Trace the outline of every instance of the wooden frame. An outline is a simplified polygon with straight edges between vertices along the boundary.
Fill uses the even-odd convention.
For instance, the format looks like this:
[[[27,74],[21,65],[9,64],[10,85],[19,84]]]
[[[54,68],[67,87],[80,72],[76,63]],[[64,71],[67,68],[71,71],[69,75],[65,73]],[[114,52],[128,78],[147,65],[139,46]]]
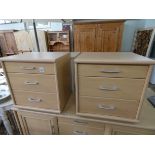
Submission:
[[[131,50],[132,51],[134,52],[135,43],[136,43],[137,32],[142,31],[148,30],[152,30],[152,32],[148,46],[146,53],[144,56],[149,57],[150,55],[152,45],[155,35],[155,28],[140,28],[142,29],[137,29],[134,35],[133,44]]]

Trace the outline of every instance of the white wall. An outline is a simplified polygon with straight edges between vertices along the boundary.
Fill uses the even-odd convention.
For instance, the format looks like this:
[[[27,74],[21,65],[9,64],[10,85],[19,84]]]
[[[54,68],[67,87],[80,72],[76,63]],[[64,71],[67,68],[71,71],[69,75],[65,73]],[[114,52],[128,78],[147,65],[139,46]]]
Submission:
[[[0,30],[23,30],[24,28],[24,24],[22,23],[11,23],[9,24],[0,24]]]
[[[60,22],[51,22],[53,23],[47,22],[36,22],[36,28],[39,29],[43,29],[55,31],[61,31],[62,29],[62,23]],[[9,24],[0,24],[0,30],[22,30],[26,29],[24,27],[24,23],[11,23]],[[34,29],[33,26],[33,25],[32,21],[28,21],[30,22],[27,22],[27,28],[30,29]]]
[[[155,27],[155,19],[146,19],[145,22],[145,27]]]
[[[124,23],[124,27],[122,41],[121,51],[126,52],[132,51],[131,50],[133,42],[134,34],[136,29],[141,28],[143,28],[145,25],[145,20],[128,20]]]
[[[132,46],[133,42],[134,34],[137,29],[142,28],[155,27],[155,19],[143,19],[139,20],[127,20],[124,24],[124,29],[123,33],[122,42],[121,51],[127,52],[131,51]]]

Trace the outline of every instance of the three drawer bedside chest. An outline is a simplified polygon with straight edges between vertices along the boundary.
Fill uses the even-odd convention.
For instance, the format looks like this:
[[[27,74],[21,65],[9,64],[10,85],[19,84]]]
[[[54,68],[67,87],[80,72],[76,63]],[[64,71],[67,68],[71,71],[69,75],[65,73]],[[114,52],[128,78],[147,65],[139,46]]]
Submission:
[[[155,64],[155,61],[145,57],[135,54],[131,52],[117,52],[119,53],[111,52],[98,52],[92,53],[88,52],[84,52],[79,55],[75,60],[75,70],[76,92],[76,114],[82,116],[98,118],[103,118],[131,122],[138,122],[139,116],[141,109],[146,88],[147,88],[153,64]]]
[[[26,53],[13,56],[5,57],[1,59],[3,68],[7,78],[15,105],[21,108],[26,108],[32,110],[39,110],[41,109],[47,111],[58,113],[62,111],[70,96],[71,91],[70,80],[70,54],[66,52],[55,52],[51,53],[45,52],[33,52],[29,53]]]

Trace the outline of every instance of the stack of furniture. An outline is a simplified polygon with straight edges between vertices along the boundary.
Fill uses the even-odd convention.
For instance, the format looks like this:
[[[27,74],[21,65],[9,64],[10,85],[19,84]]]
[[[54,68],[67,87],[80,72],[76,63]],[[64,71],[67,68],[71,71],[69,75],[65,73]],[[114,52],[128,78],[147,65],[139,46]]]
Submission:
[[[116,52],[120,51],[121,45],[122,35],[123,29],[123,25],[124,21],[122,20],[115,20],[117,21],[112,21],[94,22],[86,22],[88,23],[80,22],[82,23],[76,22],[74,24],[74,28],[73,26],[74,34],[74,51],[85,52]]]
[[[70,93],[70,63],[70,58],[69,53],[64,52],[42,53],[35,53],[31,52],[16,56],[12,56],[1,59],[3,67],[5,71],[15,105],[14,108],[16,118],[21,134],[101,134],[155,134],[154,116],[155,112],[153,108],[146,100],[143,102],[152,66],[155,62],[145,57],[130,53],[79,53],[75,54],[75,71],[71,71],[75,73],[76,93]],[[152,95],[153,92],[149,89],[147,96]]]
[[[62,51],[60,52],[70,51],[70,42],[69,35],[69,31],[47,31],[48,47],[48,51],[53,51],[57,52]]]

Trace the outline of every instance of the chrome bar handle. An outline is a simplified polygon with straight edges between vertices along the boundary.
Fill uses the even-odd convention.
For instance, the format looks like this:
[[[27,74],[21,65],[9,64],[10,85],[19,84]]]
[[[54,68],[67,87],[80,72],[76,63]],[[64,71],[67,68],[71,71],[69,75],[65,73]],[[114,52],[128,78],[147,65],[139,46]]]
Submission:
[[[117,86],[108,87],[102,86],[100,86],[99,89],[102,90],[112,91],[116,91],[119,90]]]
[[[42,101],[39,97],[39,99],[31,98],[32,97],[28,98],[29,103],[30,102],[33,102],[38,103]]]
[[[87,133],[86,132],[78,131],[73,131],[73,133],[79,135],[79,134],[82,135],[87,135]]]
[[[121,71],[117,69],[112,70],[108,70],[104,69],[102,70],[100,70],[100,72],[105,73],[120,73]]]
[[[24,84],[27,85],[38,85],[40,83],[37,81],[32,82],[28,81],[25,81]]]
[[[99,104],[97,107],[100,109],[109,110],[115,110],[116,107],[112,105]]]
[[[26,70],[35,70],[37,68],[35,67],[23,67],[22,65],[21,69]]]

